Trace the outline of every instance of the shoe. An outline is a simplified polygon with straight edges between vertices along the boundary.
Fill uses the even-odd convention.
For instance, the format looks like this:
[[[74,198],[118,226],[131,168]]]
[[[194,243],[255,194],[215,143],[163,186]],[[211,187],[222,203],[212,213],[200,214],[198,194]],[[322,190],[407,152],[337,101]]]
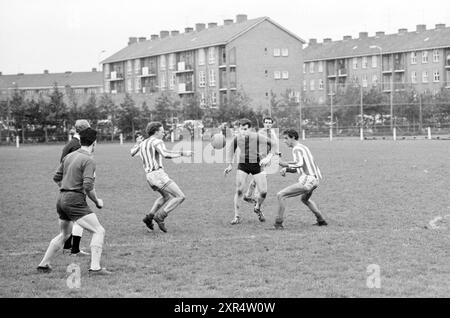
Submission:
[[[284,228],[283,224],[281,223],[283,222],[277,222],[277,220],[274,224],[274,228],[277,230],[283,230]]]
[[[230,223],[233,225],[240,224],[241,222],[241,217],[239,216],[235,216],[235,217]]]
[[[243,199],[245,202],[252,204],[256,204],[256,200],[254,198],[246,196],[244,196]]]
[[[82,250],[78,251],[80,252],[74,253],[72,251],[70,255],[72,256],[81,257],[89,256],[92,255],[88,252],[86,252]]]
[[[149,214],[144,217],[143,221],[150,230],[154,230],[153,221],[154,216],[153,214]]]
[[[157,217],[152,218],[154,219],[158,226],[160,230],[166,233],[167,231],[167,230],[165,226],[164,221],[163,219],[160,219]]]
[[[265,222],[266,220],[261,210],[260,209],[255,207],[254,210],[254,211],[257,215],[260,222]]]
[[[50,273],[52,270],[51,266],[48,264],[44,266],[39,266],[37,267],[37,271],[43,273]]]
[[[109,275],[114,274],[110,271],[109,271],[105,268],[101,268],[97,270],[95,270],[89,269],[89,275]]]
[[[322,220],[312,225],[319,226],[326,226],[329,224],[324,220]]]

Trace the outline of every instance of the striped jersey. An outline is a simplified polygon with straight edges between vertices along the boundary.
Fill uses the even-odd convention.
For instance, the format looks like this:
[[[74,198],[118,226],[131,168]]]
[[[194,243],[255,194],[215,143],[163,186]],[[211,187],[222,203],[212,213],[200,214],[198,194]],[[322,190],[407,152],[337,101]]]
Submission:
[[[276,130],[272,128],[273,129],[267,129],[263,128],[258,131],[258,133],[261,135],[267,138],[271,141],[271,145],[268,145],[267,150],[267,152],[268,154],[273,146],[275,150],[275,154],[279,152],[279,142],[278,137],[276,133]]]
[[[322,177],[321,173],[319,168],[315,162],[313,157],[308,147],[302,144],[298,143],[293,147],[292,153],[294,158],[294,164],[290,165],[291,168],[296,168],[299,174],[304,174],[308,175],[315,176],[319,179],[323,178]]]
[[[141,158],[143,162],[143,166],[146,173],[157,170],[163,168],[162,159],[166,154],[166,149],[163,140],[154,137],[150,137],[141,142],[139,145],[135,145],[131,150],[132,157],[138,153]]]
[[[244,135],[240,134],[234,137],[231,149],[230,150],[233,155],[239,148],[239,152],[238,163],[259,163],[262,157],[268,153],[270,148],[272,144],[271,140],[257,133],[250,131],[248,135]],[[229,157],[232,158],[232,156]]]

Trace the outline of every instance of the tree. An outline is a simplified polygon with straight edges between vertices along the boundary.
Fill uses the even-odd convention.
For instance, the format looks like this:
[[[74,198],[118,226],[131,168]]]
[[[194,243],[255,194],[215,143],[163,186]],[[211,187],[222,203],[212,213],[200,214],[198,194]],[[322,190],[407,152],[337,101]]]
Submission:
[[[225,100],[220,104],[219,109],[216,115],[219,122],[231,122],[238,119],[242,118],[246,118],[250,119],[256,126],[257,122],[256,114],[250,106],[251,100],[242,88],[238,90],[230,93],[230,98]]]
[[[183,101],[183,116],[185,120],[198,120],[202,118],[204,113],[204,111],[200,106],[200,99],[198,94],[193,95],[195,96],[185,98]]]
[[[65,120],[68,118],[67,113],[67,106],[64,102],[63,97],[63,93],[59,91],[58,87],[55,81],[54,87],[51,94],[49,95],[50,99],[48,106],[45,111],[45,118],[43,124],[44,124],[45,138],[46,142],[48,142],[48,126],[56,126],[56,133],[60,132],[62,127],[66,128],[65,125]]]
[[[118,114],[119,108],[114,102],[110,96],[106,93],[104,93],[101,97],[99,103],[99,110],[101,115],[100,117],[104,119],[109,119],[111,124],[111,141],[115,140],[114,139],[115,134],[115,130]]]
[[[124,99],[123,103],[120,104],[118,125],[120,129],[125,133],[129,133],[131,131],[132,136],[134,136],[135,132],[136,125],[138,121],[140,112],[136,106],[134,101],[129,93],[126,93]]]
[[[138,120],[138,125],[141,130],[145,128],[148,123],[152,120],[152,113],[149,107],[146,102],[145,100],[142,104],[141,111],[141,113]]]
[[[172,94],[166,92],[162,92],[155,100],[155,113],[154,120],[159,121],[166,125],[169,119],[170,119],[175,115],[176,117],[179,109],[180,103],[179,99]]]
[[[102,116],[99,106],[98,108],[97,105],[97,101],[95,93],[91,93],[87,101],[86,102],[83,106],[81,114],[82,116],[83,117],[91,121],[92,124],[96,125],[99,119],[100,120]]]

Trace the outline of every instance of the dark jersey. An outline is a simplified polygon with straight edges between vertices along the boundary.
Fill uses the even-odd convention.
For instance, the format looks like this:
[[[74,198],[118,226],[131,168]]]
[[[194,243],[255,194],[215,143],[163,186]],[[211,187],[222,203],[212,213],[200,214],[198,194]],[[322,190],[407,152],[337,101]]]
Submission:
[[[233,152],[236,152],[239,147],[239,163],[259,163],[262,158],[269,152],[272,145],[271,140],[255,132],[251,132],[247,135],[239,135],[234,138],[232,148]]]
[[[75,151],[81,148],[80,141],[80,140],[75,137],[73,137],[70,142],[65,145],[62,151],[60,162],[62,162],[65,156],[66,156],[70,153]]]

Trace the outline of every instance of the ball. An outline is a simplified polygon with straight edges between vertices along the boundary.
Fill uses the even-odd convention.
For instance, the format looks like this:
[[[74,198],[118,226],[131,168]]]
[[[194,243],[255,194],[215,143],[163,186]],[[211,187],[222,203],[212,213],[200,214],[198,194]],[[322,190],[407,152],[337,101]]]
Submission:
[[[219,133],[218,133],[214,135],[213,135],[211,140],[211,144],[214,149],[220,149],[224,148],[226,144],[226,140],[224,135]]]

